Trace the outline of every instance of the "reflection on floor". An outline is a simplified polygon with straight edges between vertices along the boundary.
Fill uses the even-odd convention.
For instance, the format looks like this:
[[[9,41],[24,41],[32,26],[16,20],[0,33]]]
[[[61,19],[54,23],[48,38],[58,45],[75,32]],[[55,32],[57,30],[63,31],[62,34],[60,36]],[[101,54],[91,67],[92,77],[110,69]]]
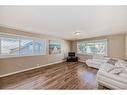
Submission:
[[[63,62],[63,63],[52,65],[38,69],[32,71],[24,72],[20,74],[18,74],[11,76],[5,77],[1,79],[2,83],[1,84],[1,89],[69,89],[67,90],[74,89],[93,89],[107,89],[99,85],[98,84],[96,76],[97,70],[93,68],[88,67],[85,63],[77,62],[79,63],[69,63]]]

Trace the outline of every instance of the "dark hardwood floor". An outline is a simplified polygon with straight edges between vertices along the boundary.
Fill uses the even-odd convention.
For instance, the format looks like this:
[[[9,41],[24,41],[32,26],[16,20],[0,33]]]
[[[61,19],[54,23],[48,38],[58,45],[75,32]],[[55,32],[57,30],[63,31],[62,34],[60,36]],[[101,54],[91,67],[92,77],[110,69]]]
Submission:
[[[81,89],[90,89],[88,90],[95,89],[107,89],[98,85],[98,83],[96,77],[97,70],[93,68],[88,67],[85,63],[79,63],[81,62],[75,63],[70,63],[62,62],[64,63],[56,64],[52,65],[37,69],[29,71],[24,72],[19,74],[16,74],[12,76],[8,76],[0,79],[1,83],[0,86],[1,89],[32,89],[49,89],[53,90],[62,89],[64,90],[65,89],[69,90],[72,89],[76,90]]]

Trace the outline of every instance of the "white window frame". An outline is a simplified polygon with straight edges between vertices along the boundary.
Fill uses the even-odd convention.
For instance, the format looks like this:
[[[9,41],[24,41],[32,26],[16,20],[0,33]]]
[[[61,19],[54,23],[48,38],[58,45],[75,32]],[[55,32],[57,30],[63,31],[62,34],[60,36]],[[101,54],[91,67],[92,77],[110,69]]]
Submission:
[[[107,56],[108,53],[107,52],[108,43],[107,45],[108,41],[107,39],[103,39],[99,40],[95,40],[85,41],[81,41],[77,42],[77,54],[90,55],[94,56],[95,55],[103,55],[101,54],[88,53],[80,53],[78,50],[78,44],[83,43],[93,43],[101,41],[105,41],[106,47],[105,53],[107,53],[102,56]]]
[[[44,51],[40,53],[34,53],[34,45],[33,48],[33,53],[29,54],[24,54],[24,55],[19,53],[16,55],[10,55],[12,54],[8,55],[1,55],[1,37],[0,38],[0,59],[4,58],[8,58],[19,57],[32,56],[46,55],[46,39],[37,38],[35,37],[25,36],[13,34],[5,33],[0,33],[0,34],[4,35],[2,37],[4,37],[8,36],[12,38],[16,38],[19,39],[19,49],[20,47],[21,39],[32,39],[34,43],[35,42],[38,42],[36,41],[42,42],[43,40],[44,44]]]

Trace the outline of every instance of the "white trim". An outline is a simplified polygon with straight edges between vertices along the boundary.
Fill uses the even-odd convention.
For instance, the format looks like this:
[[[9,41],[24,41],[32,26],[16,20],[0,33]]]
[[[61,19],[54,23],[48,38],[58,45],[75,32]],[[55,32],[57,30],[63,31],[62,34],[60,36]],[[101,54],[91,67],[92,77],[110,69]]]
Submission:
[[[81,62],[85,63],[87,61],[81,60],[78,61]]]
[[[93,42],[102,41],[104,41],[102,40],[107,41],[107,39],[97,39],[99,40],[94,40],[82,41],[78,41],[78,43],[82,42],[80,43],[84,42],[86,43]]]
[[[47,54],[43,54],[37,53],[39,54],[35,53],[37,54],[32,54],[28,55],[24,54],[26,55],[21,54],[23,55],[0,55],[0,59],[15,58],[23,57],[27,57],[38,56],[42,56]]]
[[[47,66],[60,63],[65,61],[63,60],[59,61],[56,62],[50,63],[43,65],[38,66],[31,68],[27,69],[14,72],[6,74],[0,75],[0,78],[4,77],[15,74],[20,73],[31,70],[44,67]]]
[[[45,39],[34,37],[21,35],[19,34],[15,34],[11,33],[13,34],[9,33],[5,33],[1,31],[0,30],[0,34],[8,36],[13,36],[17,38],[22,38],[26,39],[24,38],[35,40],[43,40]]]

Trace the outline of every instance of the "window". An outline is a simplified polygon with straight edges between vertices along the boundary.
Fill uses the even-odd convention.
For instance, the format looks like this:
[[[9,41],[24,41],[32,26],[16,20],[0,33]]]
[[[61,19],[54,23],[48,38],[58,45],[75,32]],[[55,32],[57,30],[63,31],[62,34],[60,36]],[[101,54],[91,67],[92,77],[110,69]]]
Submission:
[[[19,43],[18,39],[14,38],[6,37],[2,37],[1,40],[1,55],[17,55],[20,53],[18,52],[14,52],[15,50],[19,51]]]
[[[20,40],[20,50],[19,50],[21,55],[25,55],[28,54],[26,55],[31,54],[33,53],[34,44],[33,46],[33,42],[34,43],[32,39],[24,39],[26,38]]]
[[[27,37],[20,36],[7,34],[1,33],[0,34],[0,58],[8,57],[17,56],[15,57],[20,56],[24,56],[39,55],[44,55],[46,50],[45,45],[45,40],[35,38]]]
[[[34,52],[38,53],[43,52],[44,52],[44,48],[41,47],[44,46],[45,43],[40,41],[35,41],[34,44]]]
[[[83,42],[78,42],[77,45],[77,52],[81,54],[93,54],[91,55],[95,54],[100,55],[105,55],[106,57],[107,53],[107,40],[99,40],[95,41]]]

